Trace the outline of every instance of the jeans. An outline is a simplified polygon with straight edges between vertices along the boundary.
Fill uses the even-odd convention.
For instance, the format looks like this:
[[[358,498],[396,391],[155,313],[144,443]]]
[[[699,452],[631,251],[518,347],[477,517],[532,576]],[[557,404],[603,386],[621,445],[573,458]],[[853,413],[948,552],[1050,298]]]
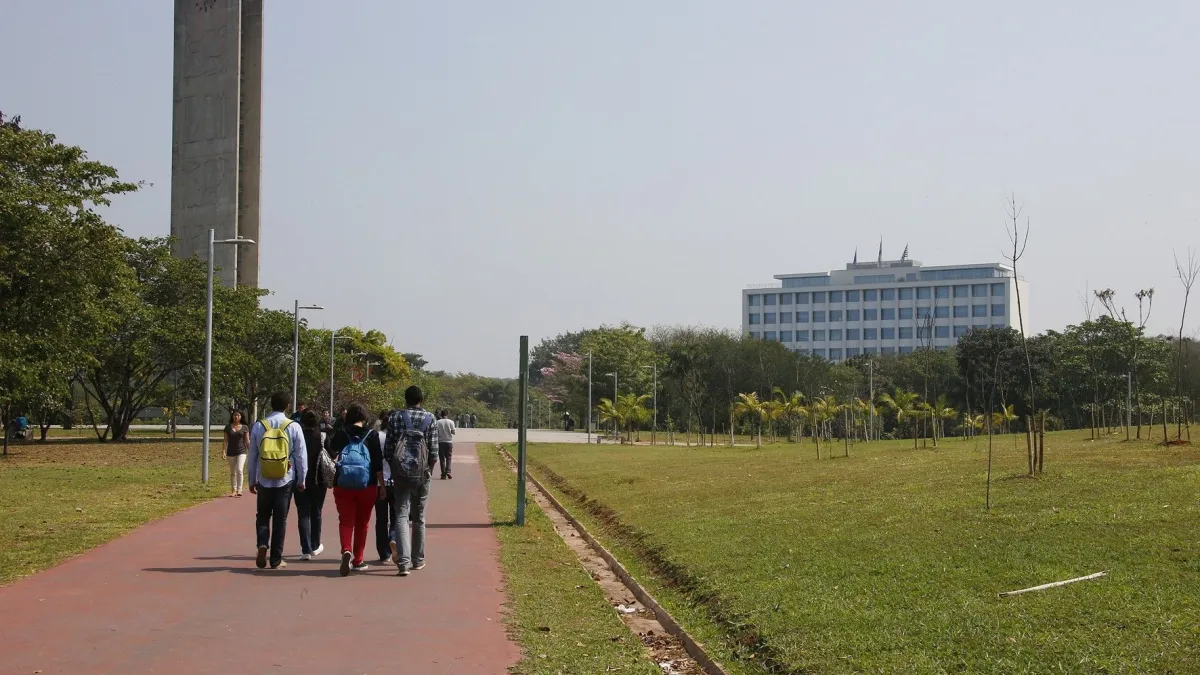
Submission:
[[[369,524],[378,489],[375,485],[359,489],[334,488],[334,497],[339,517],[339,533],[342,552],[352,551],[352,564],[359,566],[363,561]]]
[[[453,444],[445,442],[439,442],[438,447],[438,456],[441,467],[441,473],[442,477],[450,476],[451,470],[451,464]]]
[[[293,489],[293,482],[280,487],[265,487],[260,485],[257,489],[257,506],[256,523],[258,548],[269,548],[269,561],[272,566],[276,566],[282,560],[286,529],[286,521],[290,507]]]
[[[321,543],[322,527],[322,511],[327,492],[325,487],[309,487],[304,491],[295,493],[294,497],[297,510],[297,522],[302,554],[312,554]]]
[[[398,566],[405,568],[422,563],[425,558],[426,505],[431,482],[427,478],[419,487],[406,483],[397,483],[394,488],[395,494],[395,540],[398,546],[399,559]],[[411,534],[409,526],[410,516],[412,521]]]
[[[375,503],[375,528],[377,552],[381,561],[390,558],[390,548],[389,544],[393,536],[394,525],[396,521],[395,511],[394,490],[393,486],[386,486],[386,499],[378,499]]]

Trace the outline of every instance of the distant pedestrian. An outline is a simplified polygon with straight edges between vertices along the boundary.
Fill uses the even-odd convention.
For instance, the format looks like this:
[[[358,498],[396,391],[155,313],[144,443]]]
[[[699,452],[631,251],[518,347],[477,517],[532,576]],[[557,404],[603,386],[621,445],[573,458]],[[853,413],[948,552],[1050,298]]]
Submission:
[[[384,493],[382,469],[383,457],[378,434],[369,427],[367,410],[362,404],[354,403],[348,407],[344,427],[334,435],[330,450],[337,455],[337,484],[334,488],[334,498],[338,509],[341,550],[341,573],[344,577],[352,571],[365,571],[368,567],[363,560],[370,518],[379,494]]]
[[[426,509],[432,473],[436,460],[439,437],[434,415],[421,407],[425,396],[421,389],[414,385],[405,390],[406,409],[394,412],[390,416],[384,454],[389,462],[393,481],[396,518],[394,540],[392,544],[392,561],[397,565],[399,576],[408,576],[410,568],[417,571],[426,567],[425,546]]]
[[[456,429],[454,422],[448,416],[448,411],[442,409],[435,424],[438,432],[438,445],[437,450],[442,480],[451,479],[451,462],[453,447],[453,439]]]
[[[250,430],[242,421],[242,414],[234,409],[231,413],[229,423],[225,426],[222,438],[223,452],[229,466],[231,491],[228,497],[240,497],[242,493],[247,454],[250,442],[249,434]]]
[[[391,544],[394,536],[395,512],[394,489],[388,462],[384,461],[382,467],[384,490],[378,494],[375,506],[375,528],[376,548],[380,564],[387,563],[391,556]],[[385,447],[387,434],[387,422],[392,411],[385,411],[381,416],[383,423],[379,435],[381,447]]]
[[[270,397],[271,413],[263,420],[255,424],[251,431],[247,467],[250,493],[257,495],[256,529],[258,550],[255,565],[262,570],[269,562],[272,569],[287,567],[282,559],[286,530],[286,522],[294,490],[304,491],[308,468],[305,441],[299,425],[291,421],[286,414],[290,398],[288,393],[278,392]]]
[[[321,421],[319,425],[319,430],[322,435],[322,439],[331,434],[335,430],[334,428],[333,419],[330,412],[328,411],[323,413]]]
[[[300,424],[303,413],[307,410],[307,406],[301,403],[291,417],[294,423]]]
[[[470,421],[469,428],[476,428],[477,424],[477,417],[475,414],[471,414],[470,417]]]
[[[294,498],[297,510],[297,522],[302,554],[300,560],[308,560],[321,554],[324,549],[322,542],[322,511],[327,492],[326,486],[319,484],[319,453],[325,452],[321,439],[316,412],[307,409],[302,415],[300,425],[304,437],[309,470],[305,479],[305,490],[295,492]]]

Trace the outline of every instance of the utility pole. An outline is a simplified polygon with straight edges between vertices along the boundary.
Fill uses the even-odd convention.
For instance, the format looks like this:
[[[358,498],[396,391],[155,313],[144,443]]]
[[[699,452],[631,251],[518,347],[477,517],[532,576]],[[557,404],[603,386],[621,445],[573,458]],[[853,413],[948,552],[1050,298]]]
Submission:
[[[1127,374],[1127,394],[1126,427],[1126,440],[1130,441],[1131,415],[1132,389],[1131,377],[1131,372]]]
[[[592,432],[591,428],[592,424],[592,365],[592,353],[588,351],[588,391],[586,420],[587,428],[587,442],[590,446]]]
[[[868,440],[872,440],[875,432],[874,420],[875,414],[873,379],[873,359],[868,361],[869,371],[869,395],[870,399],[869,404],[869,414],[870,430],[868,433]]]

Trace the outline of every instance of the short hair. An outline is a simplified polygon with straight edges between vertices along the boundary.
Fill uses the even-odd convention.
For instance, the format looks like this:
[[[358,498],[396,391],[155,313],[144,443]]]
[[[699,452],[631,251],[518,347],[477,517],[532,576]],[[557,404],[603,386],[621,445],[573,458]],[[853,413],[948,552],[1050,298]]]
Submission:
[[[316,428],[318,421],[317,415],[314,411],[306,409],[301,415],[300,423],[302,427],[310,429]]]
[[[279,412],[286,411],[290,403],[290,395],[285,392],[275,392],[270,397],[270,401],[269,401],[272,412]]]
[[[415,406],[421,404],[424,400],[424,396],[423,392],[419,386],[413,385],[407,388],[404,393],[406,405],[411,406]]]
[[[363,404],[355,402],[349,405],[347,409],[344,422],[347,426],[352,425],[358,422],[366,422],[368,418],[367,408]]]

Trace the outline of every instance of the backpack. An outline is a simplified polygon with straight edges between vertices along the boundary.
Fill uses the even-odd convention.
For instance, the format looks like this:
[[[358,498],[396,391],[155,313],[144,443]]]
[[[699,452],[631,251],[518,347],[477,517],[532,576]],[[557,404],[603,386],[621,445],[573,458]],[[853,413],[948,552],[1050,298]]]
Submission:
[[[371,463],[366,441],[374,431],[369,430],[360,438],[356,438],[347,432],[348,442],[339,455],[336,463],[337,469],[336,486],[345,489],[362,489],[369,486],[371,473],[370,467]]]
[[[408,409],[399,412],[403,426],[393,455],[389,460],[393,482],[398,485],[407,484],[413,486],[423,485],[431,476],[429,468],[429,450],[426,435],[432,423],[430,415],[423,415],[421,427],[413,427]]]
[[[277,427],[266,420],[260,421],[264,429],[259,448],[260,476],[267,479],[285,479],[290,468],[291,440],[285,429],[292,424],[291,420],[286,419],[281,423]]]

